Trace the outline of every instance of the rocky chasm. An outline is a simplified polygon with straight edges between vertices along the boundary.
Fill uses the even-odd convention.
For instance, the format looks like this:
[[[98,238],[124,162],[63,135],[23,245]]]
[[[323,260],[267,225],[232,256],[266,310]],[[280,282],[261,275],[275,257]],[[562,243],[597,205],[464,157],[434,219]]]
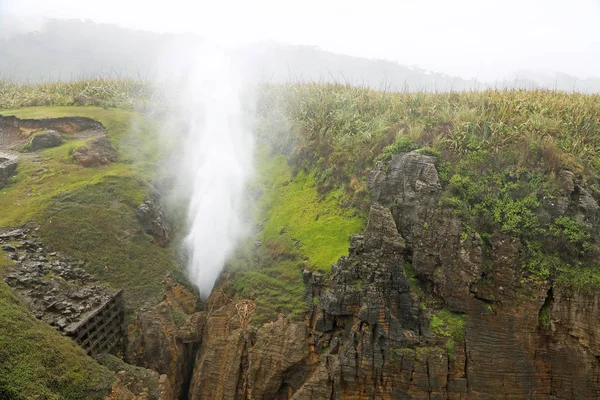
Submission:
[[[330,278],[317,272],[304,271],[305,297],[309,310],[304,321],[293,321],[284,316],[258,327],[249,322],[252,301],[234,301],[215,289],[201,312],[195,312],[192,295],[183,287],[167,280],[163,303],[142,310],[129,328],[125,361],[157,371],[171,387],[162,398],[219,399],[592,399],[600,398],[600,294],[597,290],[578,291],[543,280],[527,279],[520,267],[523,255],[523,244],[502,232],[494,232],[486,243],[475,231],[466,235],[460,216],[440,203],[441,187],[434,158],[414,152],[394,155],[388,165],[379,164],[369,177],[372,203],[365,231],[352,237],[348,255],[338,261]],[[569,171],[561,171],[564,195],[543,207],[547,214],[574,216],[598,230],[599,201]],[[188,315],[182,326],[175,323],[174,315]]]

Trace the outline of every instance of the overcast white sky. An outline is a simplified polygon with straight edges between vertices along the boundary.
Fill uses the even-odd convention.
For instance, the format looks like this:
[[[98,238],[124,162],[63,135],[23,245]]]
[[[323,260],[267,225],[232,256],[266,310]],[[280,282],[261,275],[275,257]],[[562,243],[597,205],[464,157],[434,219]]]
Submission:
[[[33,28],[43,18],[79,18],[162,32],[191,32],[232,43],[240,43],[268,40],[291,44],[312,45],[335,52],[371,58],[382,58],[462,77],[490,80],[524,69],[551,72],[564,72],[583,78],[600,75],[600,0],[330,0],[218,0],[214,1],[156,0],[0,0],[0,31],[15,28],[15,24],[22,29]]]

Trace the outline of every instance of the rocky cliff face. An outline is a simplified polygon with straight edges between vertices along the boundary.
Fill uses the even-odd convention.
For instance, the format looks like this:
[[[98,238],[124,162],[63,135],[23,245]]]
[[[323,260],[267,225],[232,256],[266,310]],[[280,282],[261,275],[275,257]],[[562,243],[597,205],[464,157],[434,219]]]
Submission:
[[[393,157],[388,167],[376,169],[369,179],[373,201],[366,230],[352,238],[348,256],[340,258],[329,278],[305,271],[306,299],[311,311],[304,322],[291,322],[284,316],[255,330],[248,323],[252,302],[234,302],[215,291],[203,312],[190,315],[183,327],[166,339],[170,354],[159,357],[164,364],[171,360],[191,360],[182,364],[154,365],[149,354],[144,364],[166,374],[189,377],[189,388],[178,393],[193,399],[367,399],[384,398],[429,399],[591,399],[600,398],[600,291],[580,292],[539,279],[530,279],[522,272],[523,245],[512,237],[497,232],[485,243],[477,233],[465,234],[464,224],[454,212],[440,205],[441,187],[433,158],[415,152]],[[555,215],[570,214],[592,225],[598,222],[598,202],[566,171],[561,174],[564,195],[546,206],[544,212]],[[169,335],[155,317],[146,323],[157,324],[155,338]],[[173,357],[180,345],[187,349],[182,356]]]

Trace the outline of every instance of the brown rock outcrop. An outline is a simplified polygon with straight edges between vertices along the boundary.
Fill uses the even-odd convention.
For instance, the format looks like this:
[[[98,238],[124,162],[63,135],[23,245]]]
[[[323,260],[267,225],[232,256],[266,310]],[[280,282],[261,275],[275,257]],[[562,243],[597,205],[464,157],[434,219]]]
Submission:
[[[75,150],[72,156],[82,167],[92,167],[107,166],[117,161],[118,157],[117,151],[114,148],[107,137],[100,137],[89,141]]]
[[[30,141],[27,151],[35,151],[48,148],[56,147],[62,144],[64,140],[61,135],[57,132],[53,130],[44,130],[34,134]]]
[[[39,129],[48,129],[66,133],[70,133],[88,130],[102,130],[104,129],[103,125],[99,122],[90,118],[84,117],[66,117],[56,118],[34,119],[22,119],[12,116],[4,116],[0,115],[0,128],[14,128],[26,131],[33,131]]]
[[[127,335],[128,339],[125,359],[128,363],[141,366],[156,371],[160,374],[165,374],[172,389],[172,395],[175,400],[182,397],[187,389],[191,372],[193,353],[192,343],[180,340],[178,335],[180,331],[178,323],[182,324],[186,321],[177,321],[182,318],[189,318],[186,313],[195,311],[188,308],[186,303],[193,295],[180,285],[176,284],[170,275],[165,282],[165,293],[164,300],[156,306],[146,308],[139,312],[136,320],[128,329]]]
[[[97,361],[111,370],[115,372],[116,379],[111,393],[108,399],[154,400],[174,400],[169,381],[155,371],[130,365],[125,363],[113,355],[103,354],[95,357]]]

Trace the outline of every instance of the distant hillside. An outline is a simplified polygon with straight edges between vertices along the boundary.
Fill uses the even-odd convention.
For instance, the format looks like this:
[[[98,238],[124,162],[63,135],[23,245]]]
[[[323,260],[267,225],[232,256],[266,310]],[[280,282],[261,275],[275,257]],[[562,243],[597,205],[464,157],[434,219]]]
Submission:
[[[37,82],[78,79],[100,75],[115,77],[153,77],[156,73],[156,60],[167,45],[189,39],[182,35],[162,34],[127,29],[112,25],[72,20],[51,20],[38,32],[15,35],[8,39],[0,39],[0,77],[19,82]],[[270,44],[260,44],[250,49],[240,50],[240,56],[245,57],[248,75],[253,78],[277,82],[288,81],[318,81],[351,83],[357,85],[365,85],[377,89],[400,90],[461,90],[485,87],[475,81],[403,66],[391,61],[374,60],[331,53],[313,47]]]
[[[583,79],[570,75],[562,73],[550,74],[545,74],[533,71],[528,71],[525,70],[514,73],[512,78],[498,83],[497,86],[502,87],[514,87],[514,86],[526,88],[544,88],[568,92],[577,91],[585,93],[600,93],[600,78],[591,77]]]
[[[275,44],[268,44],[246,51],[253,57],[260,72],[259,79],[278,82],[293,81],[315,81],[345,83],[385,90],[414,91],[419,90],[436,91],[480,89],[488,87],[474,80],[469,80],[401,65],[395,62],[383,60],[372,60],[327,52],[314,47],[302,46],[287,46]]]
[[[73,20],[51,20],[39,32],[20,34],[0,40],[0,76],[18,82],[28,81],[33,83],[51,81],[59,79],[68,80],[100,75],[128,75],[147,74],[151,65],[156,57],[158,49],[168,40],[168,36],[147,32],[140,32],[105,24],[98,24]]]
[[[157,61],[166,48],[174,49],[174,44],[185,47],[189,40],[202,41],[200,37],[139,31],[112,25],[76,20],[50,20],[37,32],[13,35],[9,38],[0,38],[0,77],[11,81],[32,83],[101,77],[120,78],[155,78],[159,73]],[[348,83],[380,90],[411,91],[485,90],[491,87],[499,88],[552,89],[571,92],[600,93],[600,78],[583,79],[560,73],[547,75],[533,71],[521,71],[492,83],[462,78],[401,65],[393,61],[375,60],[332,53],[311,46],[294,46],[271,43],[262,43],[239,51],[248,78],[277,82],[325,82]]]

